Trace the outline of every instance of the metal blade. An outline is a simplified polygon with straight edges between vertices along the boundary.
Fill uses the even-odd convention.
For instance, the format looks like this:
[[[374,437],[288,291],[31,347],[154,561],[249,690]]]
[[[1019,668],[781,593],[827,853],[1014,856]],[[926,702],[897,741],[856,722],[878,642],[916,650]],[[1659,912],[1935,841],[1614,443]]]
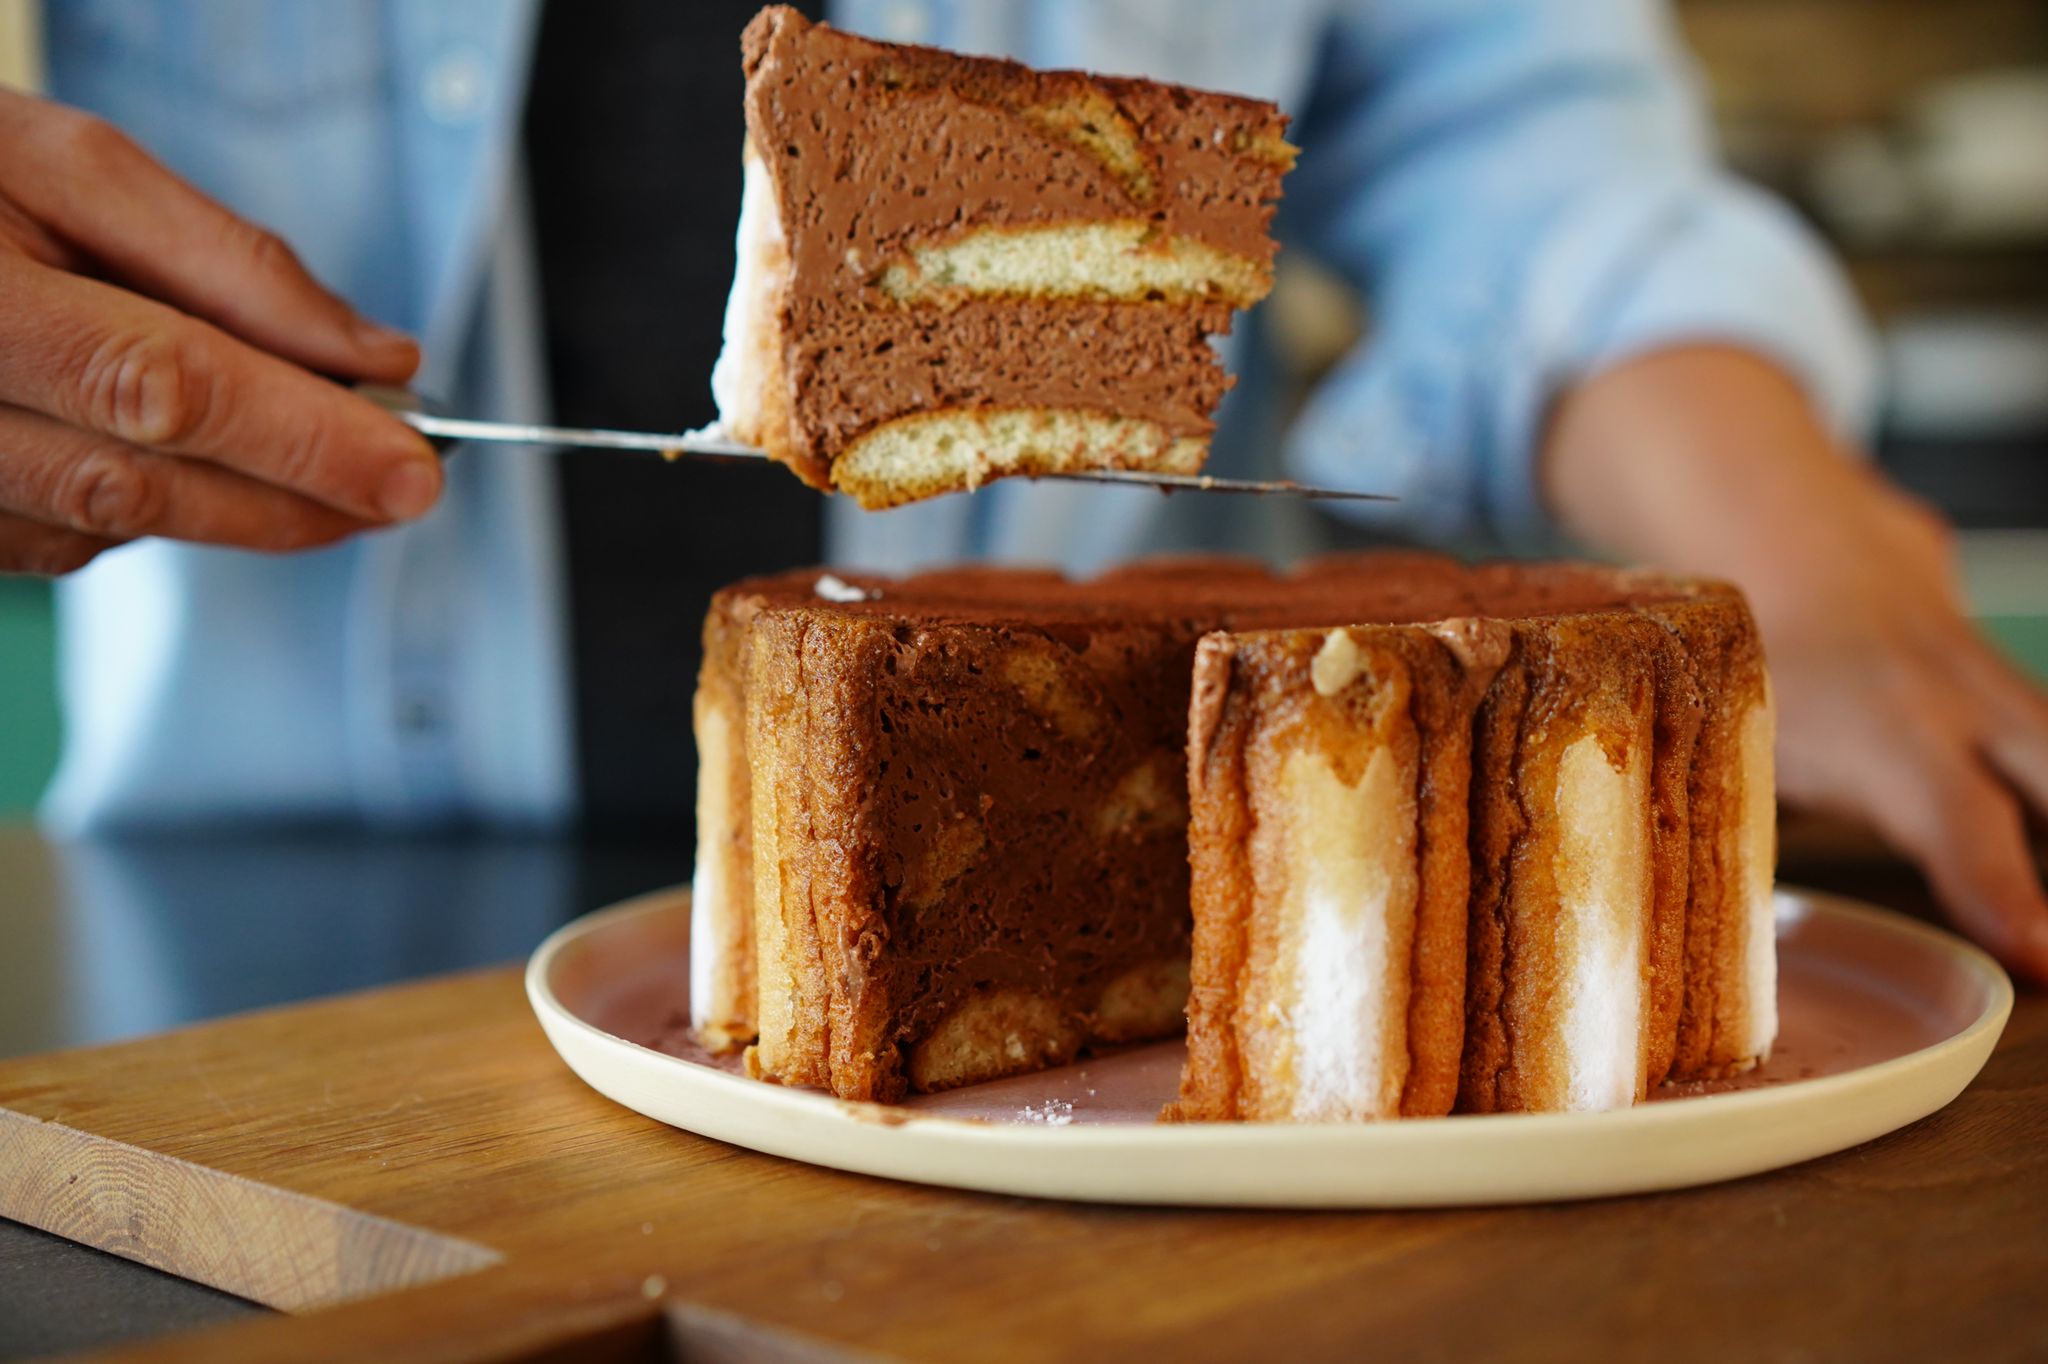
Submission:
[[[1399,500],[1392,495],[1350,490],[1329,489],[1288,480],[1248,480],[1206,475],[1187,475],[1131,470],[1083,470],[1078,471],[1023,475],[1024,477],[1152,487],[1167,493],[1179,491],[1290,496],[1311,500],[1390,502]]]
[[[731,440],[716,426],[694,431],[667,434],[484,421],[438,415],[387,402],[385,407],[419,432],[435,439],[590,448],[652,451],[671,459],[685,455],[716,458],[767,459],[762,449]],[[1391,495],[1316,487],[1289,481],[1263,481],[1130,470],[1082,470],[1024,476],[1068,481],[1152,487],[1168,493],[1179,491],[1291,496],[1314,500],[1395,501]]]
[[[728,439],[712,430],[667,434],[484,421],[443,416],[395,408],[393,414],[421,433],[437,439],[652,451],[672,458],[681,455],[766,459],[764,451]]]

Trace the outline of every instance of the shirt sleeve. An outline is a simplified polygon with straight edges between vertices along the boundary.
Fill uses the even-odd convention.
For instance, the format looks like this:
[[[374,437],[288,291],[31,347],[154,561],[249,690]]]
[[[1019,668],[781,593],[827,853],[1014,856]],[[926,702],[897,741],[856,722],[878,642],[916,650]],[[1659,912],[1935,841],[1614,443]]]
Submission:
[[[1824,248],[1787,208],[1718,168],[1687,63],[1657,0],[1371,0],[1334,17],[1317,83],[1298,128],[1303,152],[1279,219],[1282,238],[1331,264],[1365,294],[1369,335],[1313,393],[1288,440],[1294,471],[1311,481],[1395,492],[1401,503],[1362,515],[1435,539],[1489,531],[1515,541],[1549,530],[1535,475],[1537,447],[1549,402],[1573,380],[1645,351],[1687,340],[1731,343],[1765,353],[1797,377],[1833,426],[1853,437],[1868,419],[1874,395],[1872,347],[1849,288]]]

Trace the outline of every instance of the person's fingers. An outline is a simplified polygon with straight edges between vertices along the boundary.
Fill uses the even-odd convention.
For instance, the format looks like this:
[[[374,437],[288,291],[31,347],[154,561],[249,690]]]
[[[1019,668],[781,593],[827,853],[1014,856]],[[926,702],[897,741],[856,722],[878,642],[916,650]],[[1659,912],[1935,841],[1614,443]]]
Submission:
[[[0,100],[0,140],[24,169],[3,186],[8,197],[57,239],[88,255],[109,276],[209,321],[265,349],[314,369],[353,378],[402,383],[418,368],[418,348],[408,337],[364,318],[312,278],[281,238],[237,216],[166,169],[113,125],[85,113],[13,93]]]
[[[368,520],[403,520],[423,514],[439,496],[440,463],[422,436],[360,397],[158,303],[103,283],[15,259],[0,258],[0,400],[133,445],[206,459]]]
[[[2017,970],[2048,983],[2048,899],[2031,859],[2020,801],[1971,753],[1967,739],[1926,718],[1893,729],[1890,743],[1872,745],[1859,803],[1882,835],[1923,868],[1947,910],[1968,933]]]
[[[83,567],[99,554],[117,542],[61,527],[53,526],[0,511],[0,574],[26,574],[49,577],[60,576]]]
[[[141,449],[20,409],[0,407],[0,510],[111,542],[154,536],[272,551],[308,548],[369,528],[366,522],[280,488],[210,464]]]
[[[1954,652],[1953,664],[1969,686],[1979,714],[1979,743],[1986,756],[2022,792],[2037,813],[2048,818],[2048,695],[1981,638],[1964,641]]]
[[[64,269],[74,269],[79,263],[75,253],[55,238],[39,223],[0,193],[0,244],[8,245],[41,264]]]

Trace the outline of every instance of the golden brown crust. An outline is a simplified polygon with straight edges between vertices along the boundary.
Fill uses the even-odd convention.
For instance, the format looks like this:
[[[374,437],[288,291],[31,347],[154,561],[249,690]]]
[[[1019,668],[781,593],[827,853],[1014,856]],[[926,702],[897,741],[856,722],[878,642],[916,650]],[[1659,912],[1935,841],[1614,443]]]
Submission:
[[[1653,905],[1648,959],[1652,983],[1645,1029],[1645,1082],[1652,1089],[1668,1079],[1676,1055],[1679,1020],[1684,1001],[1684,953],[1690,891],[1691,830],[1689,792],[1704,704],[1702,692],[1682,641],[1667,634],[1654,640],[1656,677],[1654,751],[1651,786],[1653,813]]]
[[[1745,1044],[1741,1025],[1753,1004],[1747,997],[1744,887],[1740,871],[1743,800],[1741,759],[1742,725],[1751,708],[1761,702],[1766,684],[1761,644],[1748,611],[1732,588],[1714,584],[1697,598],[1647,607],[1649,613],[1681,640],[1694,682],[1703,699],[1694,759],[1687,779],[1689,908],[1683,944],[1683,1004],[1677,1020],[1674,1053],[1667,1077],[1677,1081],[1722,1078],[1749,1068],[1759,1059]]]
[[[1445,648],[1433,652],[1414,639],[1409,662],[1417,675],[1415,715],[1424,739],[1419,850],[1422,892],[1411,966],[1413,989],[1407,1026],[1411,1068],[1401,1110],[1403,1116],[1442,1114],[1452,1110],[1459,1086],[1464,1027],[1464,997],[1470,893],[1470,785],[1475,710],[1491,682],[1492,668],[1474,668]]]
[[[1516,621],[1516,651],[1496,681],[1480,721],[1485,758],[1474,804],[1474,847],[1484,852],[1483,893],[1475,894],[1468,1032],[1458,1107],[1474,1113],[1564,1107],[1571,1085],[1567,1055],[1559,1043],[1570,1002],[1573,943],[1565,930],[1560,879],[1564,822],[1576,813],[1560,807],[1561,764],[1570,746],[1589,737],[1599,744],[1612,768],[1624,771],[1652,742],[1660,631],[1628,610]],[[1657,1057],[1669,1048],[1654,1036],[1659,1019],[1671,1010],[1644,1006],[1638,1045]],[[1620,979],[1612,987],[1652,997],[1655,983]],[[1647,921],[1653,906],[1638,906]],[[1638,811],[1647,829],[1649,810]]]
[[[841,450],[831,469],[832,486],[869,510],[883,510],[1013,475],[1033,476],[1101,469],[1124,469],[1183,475],[1197,474],[1207,451],[1206,438],[1179,436],[1157,424],[1090,409],[937,405],[872,427]]]
[[[1243,1065],[1234,1018],[1245,969],[1248,930],[1254,909],[1249,858],[1250,806],[1246,790],[1245,743],[1252,706],[1247,690],[1233,685],[1238,645],[1229,635],[1211,634],[1200,643],[1194,668],[1188,765],[1190,796],[1189,850],[1193,926],[1191,984],[1187,1011],[1189,1044],[1179,1097],[1163,1114],[1170,1121],[1218,1121],[1242,1117]]]
[[[803,642],[809,623],[802,618],[757,615],[749,650],[747,728],[753,830],[759,1038],[750,1056],[764,1077],[791,1084],[824,1085],[829,1079],[827,1039],[830,999],[817,927],[811,911],[811,873],[815,846],[810,833],[812,785],[807,759],[810,706],[803,660]]]

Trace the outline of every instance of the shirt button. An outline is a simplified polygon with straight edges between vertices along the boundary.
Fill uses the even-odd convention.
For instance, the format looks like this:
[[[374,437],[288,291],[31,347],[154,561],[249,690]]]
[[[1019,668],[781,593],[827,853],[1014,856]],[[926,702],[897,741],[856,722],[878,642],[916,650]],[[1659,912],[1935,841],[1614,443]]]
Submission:
[[[441,56],[428,67],[423,84],[422,99],[427,114],[436,121],[445,124],[462,124],[474,121],[481,112],[488,85],[488,67],[484,55],[472,48],[457,48]]]
[[[914,43],[927,39],[930,31],[930,18],[925,5],[915,0],[890,0],[881,8],[877,36],[889,41]]]

